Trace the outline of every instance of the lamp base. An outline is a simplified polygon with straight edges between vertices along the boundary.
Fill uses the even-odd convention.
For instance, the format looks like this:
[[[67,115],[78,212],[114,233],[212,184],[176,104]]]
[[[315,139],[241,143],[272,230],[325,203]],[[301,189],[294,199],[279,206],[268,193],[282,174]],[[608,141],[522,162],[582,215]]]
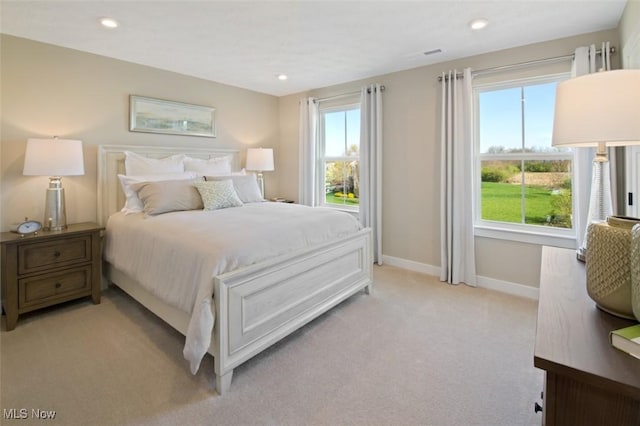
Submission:
[[[257,175],[257,180],[260,190],[263,200],[265,198],[264,181],[263,173],[262,172],[258,172]]]
[[[587,217],[587,226],[585,229],[585,236],[581,246],[578,250],[577,255],[579,261],[586,262],[588,246],[588,240],[587,235],[589,227],[594,223],[601,223],[606,221],[613,213],[610,178],[610,169],[605,144],[599,144],[597,152],[592,163],[592,177],[590,199]]]
[[[44,219],[43,226],[44,230],[53,231],[60,231],[67,228],[64,189],[61,184],[61,177],[50,177],[50,184],[46,192]]]

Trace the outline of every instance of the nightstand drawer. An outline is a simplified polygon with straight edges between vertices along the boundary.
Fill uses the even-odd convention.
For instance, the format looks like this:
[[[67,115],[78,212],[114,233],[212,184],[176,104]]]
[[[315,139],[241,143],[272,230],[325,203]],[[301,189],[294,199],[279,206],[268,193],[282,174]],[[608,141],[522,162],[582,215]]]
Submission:
[[[19,280],[18,310],[22,311],[31,310],[26,308],[41,307],[53,304],[91,294],[91,285],[92,267],[89,265],[82,267],[63,271],[59,273],[49,274],[36,276]]]
[[[21,245],[19,248],[18,259],[18,274],[24,274],[54,267],[70,265],[76,263],[91,261],[91,236],[86,236],[69,238],[52,241],[30,244]]]

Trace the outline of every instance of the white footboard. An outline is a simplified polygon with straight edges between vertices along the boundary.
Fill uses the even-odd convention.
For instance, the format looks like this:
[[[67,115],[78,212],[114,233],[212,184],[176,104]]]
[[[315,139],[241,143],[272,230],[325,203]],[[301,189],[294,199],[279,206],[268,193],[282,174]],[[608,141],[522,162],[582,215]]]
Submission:
[[[371,233],[368,228],[354,235],[340,241],[323,245],[300,254],[280,257],[273,262],[246,268],[220,276],[215,279],[215,289],[216,321],[215,340],[217,351],[214,362],[219,394],[230,385],[233,368],[265,349],[363,288],[368,292],[372,283]]]
[[[221,395],[230,388],[234,368],[362,289],[369,293],[372,281],[371,231],[366,229],[337,242],[333,242],[293,255],[282,256],[272,261],[262,263],[214,278],[215,289],[214,297],[216,316],[213,340],[209,351],[214,357],[214,366],[216,377],[216,389]],[[118,286],[177,330],[186,335],[189,319],[188,314],[168,305],[146,290],[132,279],[109,264],[105,264],[104,272],[107,279]]]

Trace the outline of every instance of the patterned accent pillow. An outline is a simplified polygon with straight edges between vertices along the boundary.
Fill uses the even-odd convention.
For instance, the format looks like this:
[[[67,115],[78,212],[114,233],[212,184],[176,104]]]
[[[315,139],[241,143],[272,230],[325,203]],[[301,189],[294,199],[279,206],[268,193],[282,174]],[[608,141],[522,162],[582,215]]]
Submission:
[[[202,198],[205,210],[213,210],[225,208],[242,206],[243,204],[239,198],[234,188],[233,181],[229,179],[230,180],[214,181],[197,181],[195,184]]]
[[[257,182],[257,176],[253,173],[242,176],[241,175],[235,176],[205,176],[205,181],[213,181],[232,180],[234,187],[239,198],[243,203],[262,202],[264,200]]]

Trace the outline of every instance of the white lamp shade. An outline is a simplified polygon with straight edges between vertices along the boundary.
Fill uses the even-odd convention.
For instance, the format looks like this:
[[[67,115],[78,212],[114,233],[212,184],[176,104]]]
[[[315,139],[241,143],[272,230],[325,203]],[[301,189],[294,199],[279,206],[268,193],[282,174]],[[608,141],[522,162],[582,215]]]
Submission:
[[[556,97],[552,144],[554,146],[566,146],[583,147],[596,146],[600,143],[604,143],[608,146],[618,146],[640,144],[640,70],[617,70],[590,74],[570,79],[559,84],[556,91]]]
[[[264,148],[247,148],[246,166],[245,168],[250,171],[273,171],[274,169],[273,149]]]
[[[84,164],[83,157],[82,142],[78,140],[54,139],[28,139],[26,148],[23,175],[44,176],[61,176],[84,175]]]

